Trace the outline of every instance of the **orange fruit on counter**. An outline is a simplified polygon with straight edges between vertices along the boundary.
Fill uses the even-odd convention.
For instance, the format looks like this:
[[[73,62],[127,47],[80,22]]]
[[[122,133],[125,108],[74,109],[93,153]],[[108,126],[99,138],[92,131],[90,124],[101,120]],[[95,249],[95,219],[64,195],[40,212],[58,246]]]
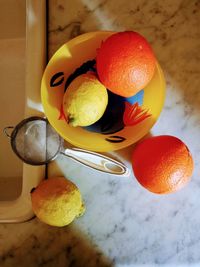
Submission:
[[[132,165],[134,174],[139,183],[148,190],[154,193],[161,194],[165,194],[174,192],[182,188],[189,182],[192,175],[194,165],[192,157],[190,152],[186,145],[179,139],[175,137],[171,136],[163,135],[149,138],[143,141],[137,145],[133,153],[132,158]]]
[[[120,32],[112,35],[105,40],[97,51],[97,56],[96,60],[97,71],[99,78],[102,83],[106,87],[111,91],[116,94],[125,97],[129,97],[134,95],[142,89],[149,83],[153,76],[155,69],[156,59],[152,50],[149,44],[145,38],[136,32],[130,31]]]

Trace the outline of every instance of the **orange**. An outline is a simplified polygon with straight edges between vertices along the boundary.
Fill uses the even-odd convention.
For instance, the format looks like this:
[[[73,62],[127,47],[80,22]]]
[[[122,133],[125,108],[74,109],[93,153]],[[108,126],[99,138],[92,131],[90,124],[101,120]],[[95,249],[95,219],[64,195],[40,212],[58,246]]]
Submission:
[[[112,35],[105,40],[97,51],[97,72],[100,80],[108,89],[114,93],[124,97],[129,97],[134,95],[142,89],[149,83],[153,76],[155,69],[156,60],[152,50],[146,39],[137,32],[129,31],[124,32],[120,32]]]
[[[189,150],[185,144],[179,139],[175,137],[165,135],[163,136],[152,137],[143,141],[137,145],[133,153],[132,160],[132,165],[134,174],[139,183],[148,190],[154,193],[161,194],[165,194],[174,192],[180,189],[188,183],[192,174],[193,170],[193,160]]]

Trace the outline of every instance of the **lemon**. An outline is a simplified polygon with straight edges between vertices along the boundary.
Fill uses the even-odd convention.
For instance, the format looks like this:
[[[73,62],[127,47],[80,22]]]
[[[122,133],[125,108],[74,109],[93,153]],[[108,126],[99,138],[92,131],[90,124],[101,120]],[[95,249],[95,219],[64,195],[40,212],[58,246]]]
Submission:
[[[67,89],[64,95],[63,100],[63,108],[64,112],[69,124],[75,127],[78,126],[88,126],[94,123],[100,119],[105,111],[106,107],[108,103],[108,95],[106,87],[100,82],[94,74],[90,73],[91,74],[83,74],[75,78],[71,83]]]
[[[79,190],[75,184],[63,177],[55,177],[57,178],[52,178],[42,181],[35,190],[31,192],[32,207],[35,214],[40,220],[47,224],[54,226],[64,226],[70,224],[75,218],[80,216],[84,213],[85,209],[84,205],[82,201],[81,195]]]

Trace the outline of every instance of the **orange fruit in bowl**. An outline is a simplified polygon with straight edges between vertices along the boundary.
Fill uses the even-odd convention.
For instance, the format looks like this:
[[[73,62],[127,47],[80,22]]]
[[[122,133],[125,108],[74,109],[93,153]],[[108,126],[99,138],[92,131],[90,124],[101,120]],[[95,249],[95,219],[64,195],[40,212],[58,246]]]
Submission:
[[[193,170],[193,160],[190,152],[186,145],[179,139],[175,137],[171,136],[163,135],[149,138],[145,140],[138,144],[133,152],[132,159],[132,165],[134,174],[139,183],[148,190],[154,193],[160,194],[164,194],[171,193],[177,191],[186,185],[190,180]]]
[[[155,69],[156,59],[152,50],[149,44],[145,38],[136,32],[130,31],[126,31],[113,34],[104,41],[101,46],[97,51],[97,59],[96,57],[97,65],[97,72],[100,80],[108,89],[114,93],[124,97],[129,97],[134,95],[142,89],[149,83],[153,76]]]

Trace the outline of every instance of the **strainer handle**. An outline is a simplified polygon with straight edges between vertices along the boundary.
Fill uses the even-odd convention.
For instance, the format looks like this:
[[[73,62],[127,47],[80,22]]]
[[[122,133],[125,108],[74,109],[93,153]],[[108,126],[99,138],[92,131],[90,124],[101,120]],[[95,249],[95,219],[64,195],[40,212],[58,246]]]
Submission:
[[[7,132],[10,131],[12,128],[12,130],[16,127],[12,126],[8,126],[3,129],[3,133],[9,138],[11,138],[11,133]]]
[[[73,159],[86,166],[97,170],[103,172],[114,175],[123,176],[129,176],[130,172],[128,168],[122,163],[118,161],[103,155],[93,152],[82,149],[76,148],[68,149],[61,153]]]

